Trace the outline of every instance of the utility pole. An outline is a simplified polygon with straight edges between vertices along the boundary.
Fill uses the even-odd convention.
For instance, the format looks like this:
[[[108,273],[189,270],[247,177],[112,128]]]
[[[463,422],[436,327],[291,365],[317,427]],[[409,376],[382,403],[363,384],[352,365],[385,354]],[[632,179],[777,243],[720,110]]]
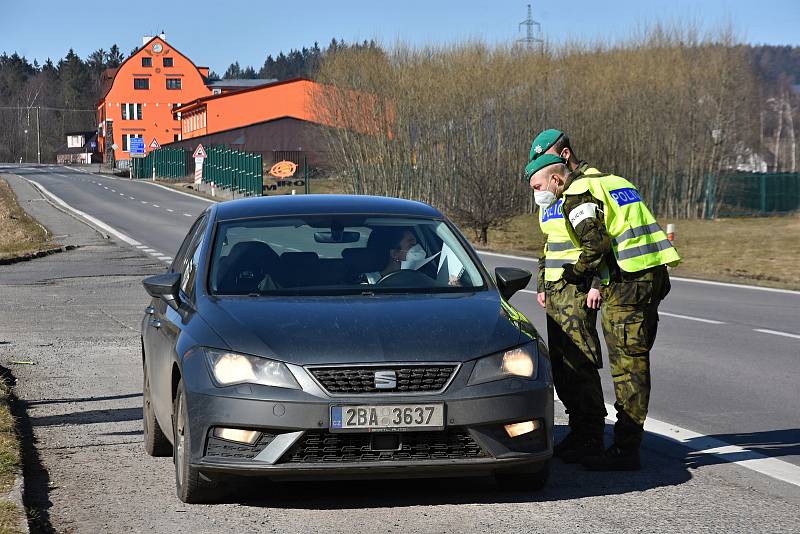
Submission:
[[[541,37],[541,24],[533,19],[531,4],[527,4],[527,17],[525,21],[520,22],[518,28],[525,26],[526,28],[526,37],[516,40],[518,42],[524,43],[527,49],[532,50],[534,43],[539,43],[540,51],[543,52],[543,45],[544,41]]]
[[[36,108],[36,113],[37,135],[37,163],[41,165],[41,160],[40,137],[40,132],[39,111],[40,109],[38,105]]]

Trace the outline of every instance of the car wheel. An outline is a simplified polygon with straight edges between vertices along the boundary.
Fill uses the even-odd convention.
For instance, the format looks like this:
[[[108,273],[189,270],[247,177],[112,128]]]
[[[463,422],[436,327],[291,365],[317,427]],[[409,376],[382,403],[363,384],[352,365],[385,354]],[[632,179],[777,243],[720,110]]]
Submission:
[[[495,479],[501,490],[522,491],[538,491],[544,488],[548,480],[550,472],[550,464],[549,460],[543,464],[540,464],[527,470],[519,470],[515,472],[501,472],[495,473]]]
[[[167,437],[163,432],[155,416],[152,405],[152,396],[146,364],[143,367],[143,435],[145,451],[148,455],[156,457],[164,457],[172,455],[172,446]]]
[[[204,476],[199,470],[191,466],[190,441],[190,428],[188,422],[188,413],[185,398],[185,392],[182,380],[180,380],[178,386],[173,408],[173,421],[174,439],[173,456],[175,468],[177,497],[185,503],[205,503],[217,500],[219,493],[219,488],[218,484]]]

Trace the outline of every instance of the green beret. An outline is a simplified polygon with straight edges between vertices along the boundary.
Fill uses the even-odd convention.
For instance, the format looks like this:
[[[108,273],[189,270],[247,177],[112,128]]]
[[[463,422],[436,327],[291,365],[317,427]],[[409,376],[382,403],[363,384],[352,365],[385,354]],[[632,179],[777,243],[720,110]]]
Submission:
[[[529,158],[532,161],[546,152],[564,135],[561,131],[554,129],[547,129],[536,136],[532,143]]]
[[[565,164],[566,160],[559,156],[551,154],[542,154],[529,162],[525,168],[525,180],[530,180],[530,178],[533,174],[546,167],[557,163]]]

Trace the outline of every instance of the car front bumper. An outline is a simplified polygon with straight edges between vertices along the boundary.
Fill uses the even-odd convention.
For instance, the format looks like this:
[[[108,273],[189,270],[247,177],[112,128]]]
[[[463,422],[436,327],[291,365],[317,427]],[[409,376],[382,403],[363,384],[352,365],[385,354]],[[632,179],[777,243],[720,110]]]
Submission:
[[[207,370],[197,368],[183,375],[195,378],[185,381],[190,433],[191,464],[206,474],[260,475],[276,479],[330,478],[406,478],[430,476],[471,476],[500,471],[535,470],[552,456],[553,428],[553,389],[548,360],[540,355],[538,379],[510,378],[472,386],[466,385],[472,366],[466,363],[443,393],[430,395],[372,395],[330,396],[313,380],[304,378],[302,368],[292,368],[303,390],[293,390],[246,385],[217,388],[209,381]],[[396,436],[397,449],[386,451],[384,442],[376,445],[374,437],[384,433],[330,433],[330,406],[335,405],[357,405],[383,403],[404,404],[445,403],[445,430],[414,430],[387,433]],[[259,431],[263,434],[252,446],[215,438],[212,433],[215,426]],[[512,439],[504,430],[505,424],[536,420],[540,428]],[[200,367],[196,362],[184,362],[185,367]]]

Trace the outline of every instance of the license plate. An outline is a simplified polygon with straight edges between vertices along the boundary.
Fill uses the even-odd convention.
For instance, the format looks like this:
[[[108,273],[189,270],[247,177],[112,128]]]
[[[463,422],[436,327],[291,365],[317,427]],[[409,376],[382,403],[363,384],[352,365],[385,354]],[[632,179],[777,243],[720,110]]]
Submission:
[[[444,404],[433,404],[375,405],[331,405],[330,431],[334,432],[351,431],[359,431],[378,432],[414,430],[435,430],[444,428]]]

